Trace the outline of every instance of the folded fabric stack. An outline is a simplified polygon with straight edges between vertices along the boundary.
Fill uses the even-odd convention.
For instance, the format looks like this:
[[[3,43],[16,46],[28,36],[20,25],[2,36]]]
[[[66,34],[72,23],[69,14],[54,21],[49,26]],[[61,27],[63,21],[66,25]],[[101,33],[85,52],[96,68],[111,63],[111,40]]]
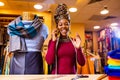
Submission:
[[[114,50],[109,52],[108,53],[108,62],[107,60],[108,65],[106,66],[105,67],[105,73],[108,75],[109,79],[110,80],[120,80],[120,50]]]

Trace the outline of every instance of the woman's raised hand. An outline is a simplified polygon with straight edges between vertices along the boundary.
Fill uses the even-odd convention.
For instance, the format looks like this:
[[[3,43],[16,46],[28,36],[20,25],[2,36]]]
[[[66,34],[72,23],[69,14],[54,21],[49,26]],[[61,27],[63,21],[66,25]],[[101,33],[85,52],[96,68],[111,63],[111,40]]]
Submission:
[[[81,39],[78,33],[77,32],[76,36],[72,41],[73,44],[76,49],[77,47],[77,49],[81,47]]]
[[[58,31],[59,30],[55,29],[52,31],[52,41],[55,41],[57,39]]]

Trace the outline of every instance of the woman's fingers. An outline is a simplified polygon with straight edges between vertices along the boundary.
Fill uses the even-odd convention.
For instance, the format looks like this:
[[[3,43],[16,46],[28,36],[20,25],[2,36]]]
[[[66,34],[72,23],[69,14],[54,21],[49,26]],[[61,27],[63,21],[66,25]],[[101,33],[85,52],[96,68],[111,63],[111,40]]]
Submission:
[[[76,37],[75,38],[74,37],[72,41],[73,45],[77,48],[80,48],[81,44],[81,39],[78,33],[76,33]]]
[[[57,39],[58,31],[59,30],[55,29],[52,31],[52,40],[55,41]]]
[[[76,34],[76,38],[81,40],[81,38],[79,34],[77,32]]]

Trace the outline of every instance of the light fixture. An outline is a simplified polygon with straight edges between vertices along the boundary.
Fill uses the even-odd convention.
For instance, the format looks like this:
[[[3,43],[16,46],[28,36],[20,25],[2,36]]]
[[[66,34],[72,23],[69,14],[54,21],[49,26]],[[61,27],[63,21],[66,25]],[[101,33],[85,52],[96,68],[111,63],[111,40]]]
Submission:
[[[35,4],[34,7],[36,9],[42,9],[43,7],[43,6],[39,4]]]
[[[99,29],[101,27],[99,26],[94,26],[94,29]]]
[[[77,12],[77,8],[69,8],[69,11],[72,12]]]
[[[111,23],[110,27],[111,26],[117,26],[119,24],[117,23]]]
[[[118,25],[118,23],[111,23],[110,26],[113,30],[117,29]]]
[[[120,39],[120,28],[118,27],[112,27],[112,29],[114,32],[115,37]]]
[[[0,2],[0,6],[4,6],[4,3],[2,2]]]
[[[103,14],[108,14],[109,12],[109,11],[105,5],[104,9],[99,13],[101,14],[105,15]]]

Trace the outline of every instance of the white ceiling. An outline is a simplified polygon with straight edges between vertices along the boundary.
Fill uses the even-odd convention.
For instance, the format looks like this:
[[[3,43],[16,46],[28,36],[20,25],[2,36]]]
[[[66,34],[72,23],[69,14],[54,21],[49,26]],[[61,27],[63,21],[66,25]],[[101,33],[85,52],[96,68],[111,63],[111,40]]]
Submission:
[[[0,9],[6,9],[15,10],[32,11],[36,11],[33,7],[34,4],[39,3],[43,4],[44,5],[44,9],[39,12],[43,11],[52,10],[50,11],[54,13],[54,11],[58,3],[63,3],[67,4],[69,8],[72,7],[77,7],[78,9],[78,11],[74,13],[70,13],[71,15],[71,22],[74,23],[84,23],[85,25],[85,29],[88,31],[93,31],[93,26],[96,25],[100,25],[102,28],[109,25],[113,22],[118,22],[120,25],[120,0],[101,0],[103,1],[96,0],[92,0],[93,1],[99,1],[94,3],[88,4],[91,0],[4,0],[0,0],[1,1],[2,1],[6,4],[5,5],[4,7],[0,7]],[[100,12],[103,8],[105,6],[107,6],[110,12],[109,14],[105,15],[101,15]],[[116,17],[116,18],[105,19],[104,21],[104,18],[109,17],[111,16]]]

